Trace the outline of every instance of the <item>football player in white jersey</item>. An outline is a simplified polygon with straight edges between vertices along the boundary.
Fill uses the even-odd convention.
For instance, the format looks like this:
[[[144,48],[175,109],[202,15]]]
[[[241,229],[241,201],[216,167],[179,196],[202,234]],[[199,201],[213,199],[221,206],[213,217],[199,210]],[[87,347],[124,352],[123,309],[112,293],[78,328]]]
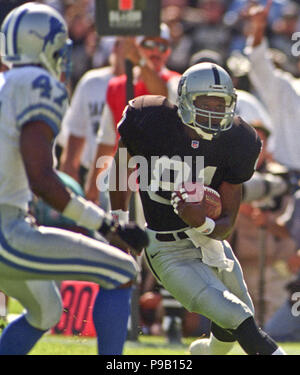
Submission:
[[[62,184],[53,167],[53,141],[58,132],[67,104],[67,90],[59,80],[68,73],[68,58],[71,42],[68,38],[66,23],[59,13],[49,6],[33,3],[26,3],[10,12],[5,19],[1,29],[6,37],[4,63],[12,69],[0,74],[0,290],[17,299],[24,307],[26,312],[7,326],[0,337],[0,354],[27,354],[43,334],[60,320],[62,309],[61,296],[53,280],[83,280],[95,282],[101,285],[102,311],[98,308],[97,319],[102,321],[96,327],[97,331],[109,330],[111,322],[119,328],[119,342],[100,341],[99,354],[121,354],[127,331],[129,285],[135,277],[138,267],[132,256],[111,245],[65,230],[54,228],[38,227],[28,213],[28,205],[33,193],[40,197],[66,217],[75,221],[78,225],[98,232],[121,249],[138,250],[146,244],[148,239],[143,230],[132,223],[127,225],[117,224],[97,206],[73,194]]]

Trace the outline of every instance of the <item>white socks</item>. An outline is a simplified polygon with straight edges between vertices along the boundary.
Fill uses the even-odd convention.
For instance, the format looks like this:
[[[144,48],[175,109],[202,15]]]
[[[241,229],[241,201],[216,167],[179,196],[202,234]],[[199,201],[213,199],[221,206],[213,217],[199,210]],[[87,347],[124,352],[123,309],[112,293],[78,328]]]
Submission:
[[[278,347],[272,354],[273,355],[287,355],[282,348]]]
[[[218,340],[211,334],[209,338],[198,339],[192,342],[189,348],[190,355],[224,355],[228,354],[233,347],[235,342],[223,342]],[[271,355],[287,355],[282,348],[278,347]]]

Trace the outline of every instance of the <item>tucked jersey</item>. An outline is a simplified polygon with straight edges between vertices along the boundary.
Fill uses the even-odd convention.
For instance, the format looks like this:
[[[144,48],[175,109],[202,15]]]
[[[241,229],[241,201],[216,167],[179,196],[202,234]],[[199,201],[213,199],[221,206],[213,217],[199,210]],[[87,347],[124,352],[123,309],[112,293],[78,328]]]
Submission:
[[[184,181],[200,181],[216,190],[223,181],[233,184],[239,184],[251,178],[261,149],[261,142],[255,130],[239,117],[235,117],[232,128],[211,141],[202,139],[195,135],[195,139],[191,138],[187,131],[187,127],[182,122],[177,113],[177,106],[169,102],[165,97],[148,95],[133,99],[125,110],[118,127],[119,134],[130,155],[137,160],[137,174],[139,181],[139,190],[144,209],[145,218],[149,228],[159,231],[166,231],[177,230],[187,226],[174,212],[170,202],[171,192],[176,190],[177,186]]]
[[[65,86],[54,78],[44,69],[38,67],[26,66],[13,69],[0,74],[0,204],[5,204],[15,206],[27,210],[28,204],[32,197],[19,146],[21,129],[27,123],[33,121],[41,121],[47,124],[53,131],[54,135],[57,135],[60,129],[60,125],[67,106],[68,96]]]

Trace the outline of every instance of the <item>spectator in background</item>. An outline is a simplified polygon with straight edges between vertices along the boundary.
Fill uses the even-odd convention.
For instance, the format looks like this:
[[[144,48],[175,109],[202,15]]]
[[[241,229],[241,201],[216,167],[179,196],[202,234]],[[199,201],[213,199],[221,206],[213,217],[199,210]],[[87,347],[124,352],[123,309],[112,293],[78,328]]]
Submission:
[[[281,16],[277,20],[273,22],[272,27],[272,33],[270,33],[269,38],[270,46],[277,49],[281,50],[286,55],[288,59],[294,59],[292,52],[292,43],[295,43],[292,39],[293,33],[299,30],[299,15],[300,7],[294,1],[289,1],[282,9]]]
[[[229,48],[228,53],[237,50],[241,52],[244,49],[248,32],[248,23],[244,16],[245,9],[252,5],[262,4],[266,0],[233,0],[230,4],[224,16],[224,24],[230,29],[231,35],[231,42]],[[274,0],[272,7],[269,14],[267,25],[267,30],[270,31],[274,22],[276,22],[281,16],[283,7],[286,4],[288,0]]]
[[[107,86],[110,79],[114,76],[118,76],[125,73],[124,61],[125,55],[124,46],[125,40],[119,37],[115,42],[114,48],[110,58],[110,66],[88,71],[80,80],[73,95],[71,105],[68,109],[62,123],[62,131],[59,140],[63,148],[60,169],[72,177],[84,187],[87,172],[92,165],[97,147],[96,136],[101,123],[101,117],[106,97]]]
[[[136,41],[131,38],[126,38],[125,46],[126,56],[134,65],[134,69],[133,73],[134,79],[133,85],[134,89],[134,97],[149,94],[153,94],[167,96],[171,101],[176,102],[177,88],[180,74],[166,68],[166,64],[171,51],[170,44],[170,32],[167,25],[161,24],[160,36],[154,37],[138,37]],[[98,203],[99,196],[99,192],[96,185],[97,176],[101,174],[107,167],[107,165],[97,168],[95,163],[101,156],[110,157],[114,156],[117,147],[118,137],[116,127],[122,116],[122,113],[127,103],[126,92],[126,85],[127,79],[126,75],[122,75],[111,79],[108,86],[106,104],[104,108],[102,117],[103,125],[100,129],[99,134],[98,146],[95,161],[90,177],[87,183],[86,192],[88,198]]]
[[[86,17],[84,13],[79,13],[74,15],[73,15],[69,22],[70,37],[73,41],[72,56],[72,64],[71,87],[72,91],[83,74],[91,68],[91,62],[92,54],[93,50],[86,48],[90,45],[86,41],[92,42],[91,32],[94,36],[94,26],[91,20]]]
[[[297,87],[298,81],[290,74],[281,71],[275,68],[268,54],[268,44],[265,38],[265,33],[268,16],[272,2],[269,0],[266,7],[256,6],[249,9],[248,13],[248,17],[251,27],[251,32],[248,39],[246,52],[251,64],[249,75],[252,84],[265,105],[271,118],[273,129],[269,147],[270,152],[272,152],[275,160],[288,168],[292,174],[294,173],[300,177],[300,152],[299,143],[300,125],[299,121],[300,115],[300,95]]]
[[[298,189],[293,195],[291,200],[282,214],[274,220],[266,211],[255,215],[254,222],[258,228],[264,227],[268,233],[281,239],[292,239],[295,243],[295,248],[297,251],[293,253],[288,257],[285,274],[288,281],[280,290],[281,298],[277,303],[277,308],[268,318],[264,326],[264,330],[269,334],[273,334],[280,342],[288,341],[295,342],[300,342],[300,322],[299,309],[293,310],[293,306],[299,298],[293,293],[299,293],[300,289],[300,231],[299,223],[300,201],[300,190]],[[274,285],[271,286],[274,290]]]
[[[195,29],[192,36],[193,40],[193,47],[192,54],[199,50],[208,48],[219,52],[224,59],[227,55],[227,53],[231,35],[229,30],[223,22],[223,18],[226,8],[226,3],[222,0],[202,0],[198,2],[198,6],[200,17],[200,21]]]
[[[170,3],[172,4],[162,7],[162,18],[163,22],[167,24],[170,29],[170,33],[171,41],[170,39],[171,50],[172,50],[167,62],[167,66],[172,70],[182,73],[188,68],[193,44],[191,33],[193,29],[185,20],[185,7],[180,4],[174,4]]]

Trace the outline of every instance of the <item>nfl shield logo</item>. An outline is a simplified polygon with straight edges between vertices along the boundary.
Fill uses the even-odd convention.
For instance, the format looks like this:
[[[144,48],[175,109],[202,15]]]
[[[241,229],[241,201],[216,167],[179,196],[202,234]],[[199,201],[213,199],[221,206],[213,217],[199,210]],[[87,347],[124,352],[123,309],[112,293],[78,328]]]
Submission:
[[[199,146],[199,141],[195,140],[192,140],[191,145],[192,148],[197,149]]]

